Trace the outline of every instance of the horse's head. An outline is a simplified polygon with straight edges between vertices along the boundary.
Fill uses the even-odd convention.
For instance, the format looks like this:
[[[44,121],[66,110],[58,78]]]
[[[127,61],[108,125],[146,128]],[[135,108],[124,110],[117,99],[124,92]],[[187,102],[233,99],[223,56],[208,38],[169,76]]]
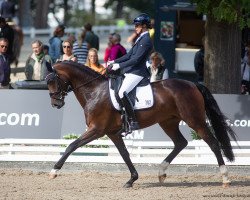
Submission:
[[[65,102],[64,101],[65,96],[67,95],[68,91],[70,85],[68,81],[66,81],[56,73],[56,71],[53,72],[47,75],[46,79],[49,91],[49,94],[51,98],[51,105],[59,109],[64,106]]]

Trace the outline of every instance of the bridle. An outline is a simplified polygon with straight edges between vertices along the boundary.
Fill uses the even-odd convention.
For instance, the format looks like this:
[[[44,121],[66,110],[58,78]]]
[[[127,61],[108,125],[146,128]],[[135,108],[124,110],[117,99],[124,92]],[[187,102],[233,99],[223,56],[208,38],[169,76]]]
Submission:
[[[54,81],[55,79],[57,86],[57,91],[55,92],[51,92],[49,93],[50,97],[56,100],[63,100],[65,96],[67,96],[68,93],[76,90],[94,81],[103,76],[102,74],[74,88],[71,86],[70,82],[64,80],[55,72],[57,71],[54,71],[52,72],[46,76],[45,80],[47,81],[47,85],[52,81]]]
[[[50,97],[56,100],[63,100],[66,95],[68,94],[69,90],[69,86],[70,86],[69,82],[65,81],[61,78],[60,78],[58,74],[55,71],[51,73],[46,76],[45,80],[47,81],[47,86],[51,81],[55,81],[57,86],[57,91],[55,92],[51,92],[49,93]],[[64,89],[67,88],[67,91]]]

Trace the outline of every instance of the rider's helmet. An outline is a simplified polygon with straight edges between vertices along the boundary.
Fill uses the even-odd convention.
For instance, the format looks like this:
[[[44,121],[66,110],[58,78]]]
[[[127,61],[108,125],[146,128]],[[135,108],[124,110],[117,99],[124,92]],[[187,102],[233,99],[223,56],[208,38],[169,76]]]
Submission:
[[[139,15],[133,20],[133,24],[138,25],[144,25],[144,24],[148,27],[146,28],[151,28],[151,20],[148,14],[144,13],[143,13]]]

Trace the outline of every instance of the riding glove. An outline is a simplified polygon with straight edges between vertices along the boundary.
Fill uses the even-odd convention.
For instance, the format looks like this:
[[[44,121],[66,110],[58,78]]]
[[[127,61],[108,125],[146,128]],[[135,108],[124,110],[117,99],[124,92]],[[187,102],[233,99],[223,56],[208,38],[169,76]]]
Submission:
[[[117,70],[121,67],[120,66],[118,63],[114,63],[112,67],[112,70],[116,71]]]
[[[115,62],[114,61],[113,59],[112,61],[108,61],[107,64],[108,67]]]

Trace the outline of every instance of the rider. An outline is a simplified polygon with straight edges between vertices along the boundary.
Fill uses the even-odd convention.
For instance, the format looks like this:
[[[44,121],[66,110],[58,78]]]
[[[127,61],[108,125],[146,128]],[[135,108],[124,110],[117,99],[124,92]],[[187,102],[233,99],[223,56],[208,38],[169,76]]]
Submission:
[[[151,28],[150,18],[148,14],[142,13],[133,20],[134,28],[135,26],[135,31],[138,36],[134,44],[128,53],[121,57],[112,61],[108,62],[108,66],[112,67],[112,70],[117,71],[119,68],[121,72],[125,77],[118,94],[121,100],[122,105],[125,110],[129,120],[129,128],[127,133],[131,133],[132,131],[140,128],[136,118],[132,103],[128,95],[128,93],[132,91],[139,83],[143,78],[149,78],[150,76],[149,72],[146,65],[146,62],[153,47],[148,30]]]

